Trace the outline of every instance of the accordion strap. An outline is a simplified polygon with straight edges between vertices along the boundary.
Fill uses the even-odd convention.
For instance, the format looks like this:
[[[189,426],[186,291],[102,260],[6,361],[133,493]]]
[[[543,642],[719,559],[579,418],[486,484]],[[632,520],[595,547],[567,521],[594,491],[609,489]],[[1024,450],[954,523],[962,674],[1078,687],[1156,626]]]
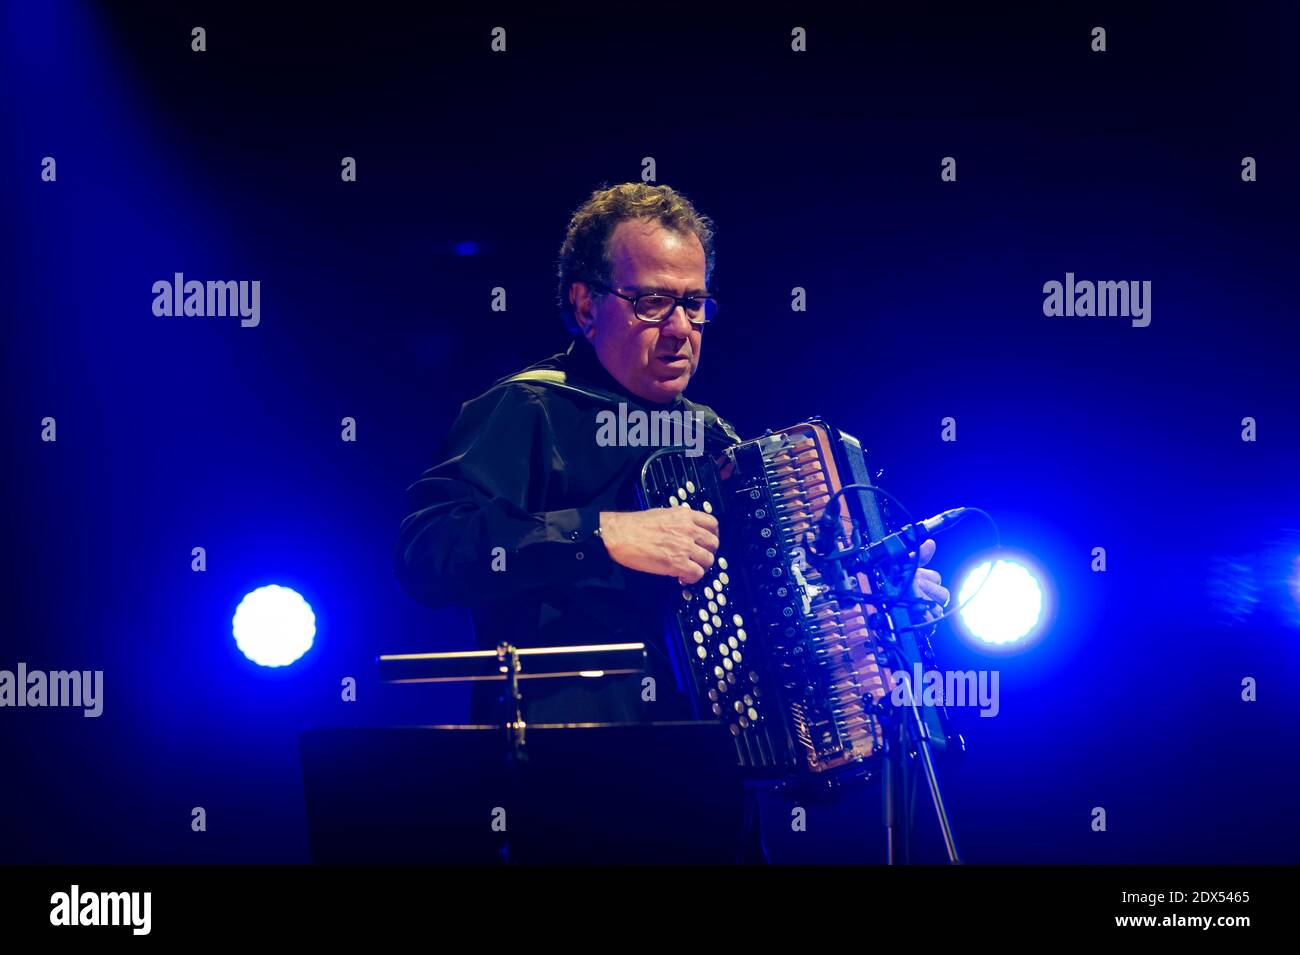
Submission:
[[[607,390],[585,385],[577,385],[568,381],[566,373],[558,369],[535,369],[521,372],[503,379],[498,385],[514,383],[535,383],[549,385],[561,390],[577,393],[583,396],[613,403],[626,402],[628,399]]]
[[[612,404],[629,403],[629,398],[605,389],[588,385],[578,385],[569,381],[565,372],[558,369],[530,369],[500,380],[495,387],[513,383],[544,384],[554,388]],[[731,425],[706,406],[697,404],[683,397],[682,400],[688,410],[702,413],[706,425],[720,428],[729,443],[740,443],[741,439]]]

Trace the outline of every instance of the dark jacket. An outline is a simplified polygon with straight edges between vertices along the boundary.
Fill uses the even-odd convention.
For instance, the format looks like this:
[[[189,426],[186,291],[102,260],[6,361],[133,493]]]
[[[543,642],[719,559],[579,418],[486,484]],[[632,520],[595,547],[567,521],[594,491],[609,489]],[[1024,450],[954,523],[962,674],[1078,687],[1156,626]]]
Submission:
[[[525,370],[561,371],[568,388],[552,382],[503,380],[463,406],[436,464],[408,489],[411,511],[401,524],[397,552],[397,575],[407,593],[427,606],[460,605],[471,608],[481,649],[507,640],[519,647],[643,641],[650,649],[650,671],[656,680],[655,702],[642,701],[642,678],[525,681],[526,716],[531,722],[677,719],[687,715],[668,661],[662,615],[680,588],[673,579],[631,571],[613,562],[596,535],[601,511],[637,511],[636,485],[642,465],[654,447],[600,446],[596,414],[626,401],[629,409],[699,412],[705,423],[705,451],[712,454],[740,440],[731,427],[707,407],[681,397],[667,405],[652,405],[628,392],[603,368],[590,344],[576,337],[569,349]],[[475,697],[479,709],[487,705],[493,684],[482,684]]]

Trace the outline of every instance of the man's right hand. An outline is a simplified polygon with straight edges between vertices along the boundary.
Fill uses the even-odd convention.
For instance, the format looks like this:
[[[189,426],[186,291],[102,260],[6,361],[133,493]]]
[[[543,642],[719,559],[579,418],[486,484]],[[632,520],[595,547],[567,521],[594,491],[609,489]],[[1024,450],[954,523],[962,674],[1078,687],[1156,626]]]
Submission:
[[[681,584],[697,583],[712,565],[719,542],[717,520],[712,515],[686,507],[665,507],[636,512],[600,512],[601,537],[610,556],[616,563],[631,569],[657,575],[675,576]]]

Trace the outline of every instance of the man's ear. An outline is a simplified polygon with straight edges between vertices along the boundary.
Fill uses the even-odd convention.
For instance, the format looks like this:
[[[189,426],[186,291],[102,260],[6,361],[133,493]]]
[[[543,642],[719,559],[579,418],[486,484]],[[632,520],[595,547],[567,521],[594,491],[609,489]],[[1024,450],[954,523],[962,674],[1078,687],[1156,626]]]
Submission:
[[[583,282],[574,282],[570,288],[570,301],[573,306],[574,314],[574,319],[579,328],[582,335],[589,341],[593,339],[595,332],[596,318],[594,311],[596,300],[587,284]]]

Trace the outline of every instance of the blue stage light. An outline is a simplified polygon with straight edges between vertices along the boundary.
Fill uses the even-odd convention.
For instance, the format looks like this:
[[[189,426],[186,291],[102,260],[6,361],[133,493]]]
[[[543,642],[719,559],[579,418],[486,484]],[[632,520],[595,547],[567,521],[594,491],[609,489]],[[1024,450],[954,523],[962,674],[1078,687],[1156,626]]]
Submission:
[[[1002,649],[1023,644],[1037,629],[1043,616],[1045,601],[1043,586],[1039,578],[1026,564],[1017,560],[999,559],[990,567],[990,561],[985,561],[970,569],[962,579],[957,592],[956,602],[960,606],[979,588],[978,594],[957,615],[963,630],[977,645]],[[979,589],[987,574],[989,580]]]
[[[316,631],[316,617],[308,603],[294,590],[276,585],[268,585],[256,589],[245,596],[236,609],[232,622],[234,638],[240,651],[251,661],[265,667],[282,667],[293,663],[304,655],[312,645]]]

